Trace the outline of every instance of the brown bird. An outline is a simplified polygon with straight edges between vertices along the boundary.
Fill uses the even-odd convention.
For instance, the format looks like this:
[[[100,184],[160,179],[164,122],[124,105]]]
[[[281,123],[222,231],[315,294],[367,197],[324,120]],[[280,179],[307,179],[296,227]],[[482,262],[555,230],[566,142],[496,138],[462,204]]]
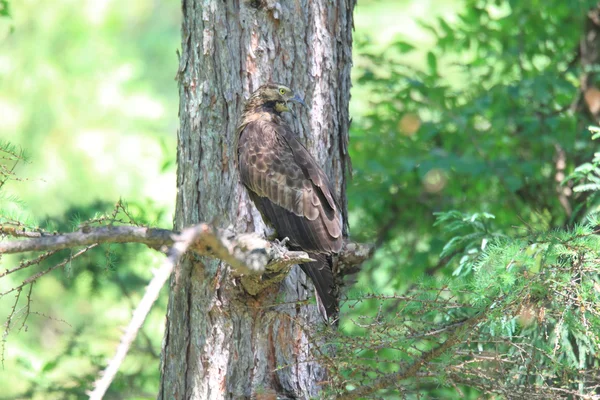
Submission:
[[[290,103],[306,104],[292,89],[280,84],[265,84],[254,92],[246,103],[237,134],[237,163],[242,182],[246,187],[250,196],[266,223],[274,227],[279,239],[288,238],[292,249],[306,251],[314,261],[300,265],[302,269],[311,279],[315,286],[319,309],[324,318],[331,322],[338,317],[337,295],[332,272],[332,254],[339,252],[343,244],[341,212],[328,178],[315,160],[298,140],[297,136],[282,117],[282,113],[290,111]]]

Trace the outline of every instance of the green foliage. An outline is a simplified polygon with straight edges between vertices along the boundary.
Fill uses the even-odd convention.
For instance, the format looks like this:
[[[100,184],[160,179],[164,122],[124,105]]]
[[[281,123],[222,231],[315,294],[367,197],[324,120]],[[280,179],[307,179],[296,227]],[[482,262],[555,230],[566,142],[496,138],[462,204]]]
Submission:
[[[72,0],[58,0],[51,3],[11,2],[11,20],[0,19],[0,36],[2,43],[0,66],[0,138],[26,149],[34,162],[20,166],[20,178],[32,180],[33,184],[19,186],[19,195],[37,220],[63,215],[71,205],[84,206],[100,198],[112,203],[120,197],[129,199],[152,198],[164,207],[172,207],[175,190],[173,165],[177,122],[177,107],[178,95],[174,78],[177,68],[176,50],[180,42],[180,11],[177,4],[134,1],[117,6],[109,2],[94,2],[84,5]],[[1,33],[9,24],[14,25],[14,33],[5,36]],[[168,167],[161,172],[161,164]]]
[[[478,257],[481,251],[485,250],[488,241],[499,235],[491,233],[490,221],[495,218],[492,214],[486,213],[475,213],[471,215],[466,215],[456,211],[435,213],[437,219],[434,226],[441,226],[443,232],[452,238],[445,245],[440,254],[440,258],[451,258],[461,253],[459,264],[453,273],[455,275],[468,274],[471,270],[472,261]]]
[[[595,152],[593,158],[590,162],[586,162],[576,168],[564,179],[563,184],[568,187],[572,186],[573,192],[583,194],[581,205],[589,209],[597,209],[598,201],[598,194],[600,191],[600,152]],[[600,129],[596,127],[591,127],[589,128],[592,133],[592,139],[595,140],[600,136]]]
[[[359,2],[356,17],[354,89],[350,148],[355,174],[348,192],[353,239],[376,242],[378,250],[346,295],[339,336],[325,337],[338,348],[336,359],[321,360],[331,367],[334,389],[347,390],[372,385],[390,373],[402,373],[426,355],[434,355],[412,375],[400,378],[377,393],[381,398],[477,398],[484,396],[547,398],[582,395],[598,384],[600,341],[598,261],[598,199],[600,158],[586,127],[594,124],[578,99],[582,69],[577,54],[591,0],[529,2],[506,0],[422,1],[408,2],[367,0]],[[133,2],[113,7],[80,7],[70,0],[62,0],[46,6],[24,3],[10,9],[16,32],[7,37],[0,60],[0,135],[32,152],[33,163],[27,165],[18,147],[0,142],[0,225],[52,232],[104,224],[169,225],[173,191],[175,113],[177,94],[172,78],[176,70],[176,57],[170,57],[180,40],[177,4]],[[68,260],[65,269],[0,300],[6,323],[3,337],[5,374],[0,374],[0,387],[10,390],[0,395],[39,399],[83,397],[114,348],[156,260],[154,254],[134,246],[95,247],[73,261],[69,252],[35,255],[40,262],[1,281],[3,292],[29,276]],[[107,397],[154,398],[158,382],[157,360],[166,300],[161,298]],[[18,267],[33,260],[3,256],[2,266]],[[0,0],[0,16],[8,12],[6,0]],[[384,40],[390,32],[404,32],[393,40]],[[113,202],[122,195],[130,204]],[[425,5],[417,23],[418,4]]]
[[[11,385],[12,393],[24,398],[82,398],[106,365],[106,360],[111,357],[122,332],[120,327],[128,323],[132,312],[152,275],[151,266],[160,262],[161,256],[140,245],[128,244],[92,248],[79,257],[70,259],[78,248],[17,257],[2,257],[5,268],[28,267],[2,277],[2,290],[15,287],[29,277],[41,274],[58,265],[64,265],[63,272],[54,272],[15,292],[0,295],[0,300],[7,305],[3,331],[2,356],[4,367],[10,371],[9,376],[19,376],[19,385]],[[147,367],[158,363],[166,298],[166,292],[159,300],[129,354],[128,359],[110,389],[109,396],[115,395],[139,398],[153,397],[159,381],[158,369]],[[50,233],[54,231],[67,232],[89,226],[124,224],[143,225],[141,221],[156,221],[164,211],[145,204],[139,208],[119,201],[115,206],[98,201],[83,207],[73,207],[66,212],[65,216],[48,219],[40,226],[25,225],[5,218],[0,219],[1,228],[14,226],[25,231]],[[108,211],[103,214],[97,212],[103,209]]]
[[[422,32],[407,32],[381,48],[369,35],[356,33],[355,79],[362,103],[351,127],[351,152],[355,173],[349,199],[353,235],[360,240],[374,240],[380,247],[357,280],[362,293],[349,292],[346,307],[348,322],[342,326],[345,335],[339,345],[347,367],[339,377],[343,387],[371,386],[389,372],[407,370],[413,362],[453,338],[458,340],[456,347],[435,357],[412,375],[398,381],[395,390],[380,391],[381,398],[413,397],[468,398],[480,394],[548,398],[595,393],[597,382],[600,288],[597,262],[600,244],[596,234],[600,160],[586,126],[594,123],[580,98],[581,75],[591,67],[582,68],[578,53],[588,11],[597,1],[535,2],[464,0],[455,15],[433,16],[419,22]],[[474,318],[482,318],[469,330],[461,333],[458,328]],[[425,33],[432,42],[415,39]],[[376,293],[361,301],[365,293]],[[357,353],[365,358],[351,360]]]
[[[572,216],[566,213],[557,194],[557,157],[563,153],[566,172],[590,159],[594,149],[585,128],[588,117],[582,112],[573,112],[572,103],[578,93],[581,70],[574,62],[584,26],[585,13],[594,2],[571,2],[553,1],[539,8],[527,2],[465,1],[454,22],[443,18],[420,23],[434,39],[434,45],[412,44],[410,38],[400,37],[383,51],[377,49],[370,38],[359,32],[356,36],[356,83],[361,91],[361,99],[369,99],[353,122],[351,129],[351,152],[355,174],[349,193],[354,235],[361,240],[374,240],[399,264],[412,266],[399,270],[406,282],[416,269],[424,274],[434,268],[445,244],[439,238],[442,232],[431,228],[436,212],[454,210],[468,214],[487,212],[494,215],[497,231],[509,235],[517,225],[540,230],[574,223],[588,212],[587,208],[575,207]]]
[[[8,0],[0,0],[0,17],[9,17],[10,15],[10,10]]]
[[[393,385],[386,385],[385,398],[401,393],[424,393],[445,398],[460,397],[477,389],[485,393],[532,395],[548,398],[558,398],[595,393],[599,380],[597,374],[600,363],[600,270],[598,259],[600,252],[600,238],[596,233],[596,217],[569,231],[549,231],[533,233],[516,238],[494,238],[474,257],[462,262],[464,271],[471,271],[458,279],[432,279],[421,282],[404,295],[361,294],[346,300],[352,309],[361,310],[342,328],[349,333],[337,341],[340,370],[335,379],[342,389],[370,386],[387,374],[399,374]],[[440,217],[453,233],[478,224],[477,217],[466,218],[456,213],[448,213]],[[432,352],[436,355],[411,374],[401,375],[422,357],[428,357]],[[473,238],[472,243],[481,243],[480,238]],[[453,347],[443,348],[446,343],[454,343]],[[470,247],[465,239],[464,251]]]
[[[136,1],[116,5],[110,2],[61,0],[45,3],[0,1],[0,186],[0,226],[37,231],[71,231],[83,224],[94,225],[127,223],[171,227],[175,193],[174,164],[177,114],[177,92],[173,78],[177,69],[176,50],[180,42],[180,9],[177,3],[152,3]],[[122,332],[152,275],[152,270],[163,258],[140,245],[95,247],[34,283],[0,298],[0,315],[3,369],[0,375],[0,398],[63,399],[81,399],[114,353]],[[155,398],[159,380],[158,364],[166,304],[166,291],[156,305],[106,397],[111,398]],[[0,260],[1,274],[7,269],[17,268],[39,259],[37,263],[0,279],[0,293],[15,287],[24,279],[58,265],[80,249],[20,257],[3,255]],[[115,201],[121,197],[128,201],[115,208]],[[28,157],[23,157],[20,148],[27,149]],[[10,18],[2,18],[7,10]]]

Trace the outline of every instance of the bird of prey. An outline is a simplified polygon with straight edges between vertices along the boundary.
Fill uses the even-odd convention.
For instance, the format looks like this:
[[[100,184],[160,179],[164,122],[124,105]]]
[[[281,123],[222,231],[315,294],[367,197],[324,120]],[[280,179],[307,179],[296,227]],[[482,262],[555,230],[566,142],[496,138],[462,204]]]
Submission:
[[[282,117],[282,113],[291,111],[290,103],[306,104],[293,90],[283,85],[270,83],[262,86],[254,92],[246,103],[237,132],[237,163],[242,182],[247,189],[250,197],[266,222],[274,228],[279,239],[288,238],[292,249],[305,251],[316,261],[299,265],[311,279],[315,287],[319,309],[326,321],[332,322],[337,318],[338,306],[332,271],[331,255],[340,251],[343,243],[341,211],[328,178],[315,160],[301,143],[292,129]]]

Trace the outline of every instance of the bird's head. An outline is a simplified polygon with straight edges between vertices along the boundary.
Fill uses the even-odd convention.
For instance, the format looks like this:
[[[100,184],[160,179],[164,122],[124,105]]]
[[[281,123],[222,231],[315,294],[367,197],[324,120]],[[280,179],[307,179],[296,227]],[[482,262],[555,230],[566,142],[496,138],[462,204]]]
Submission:
[[[293,112],[290,107],[290,103],[298,103],[308,108],[303,99],[291,89],[285,85],[273,83],[269,83],[261,86],[252,94],[249,102],[253,107],[260,106],[273,110],[278,113],[287,112]]]

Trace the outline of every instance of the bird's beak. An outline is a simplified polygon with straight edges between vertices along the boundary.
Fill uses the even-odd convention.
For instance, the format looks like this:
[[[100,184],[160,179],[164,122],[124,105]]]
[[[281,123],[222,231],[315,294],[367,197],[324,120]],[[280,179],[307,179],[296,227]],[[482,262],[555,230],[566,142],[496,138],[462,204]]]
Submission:
[[[295,103],[298,103],[302,105],[306,108],[309,109],[309,108],[302,98],[297,94],[296,94],[291,98],[288,100]]]

